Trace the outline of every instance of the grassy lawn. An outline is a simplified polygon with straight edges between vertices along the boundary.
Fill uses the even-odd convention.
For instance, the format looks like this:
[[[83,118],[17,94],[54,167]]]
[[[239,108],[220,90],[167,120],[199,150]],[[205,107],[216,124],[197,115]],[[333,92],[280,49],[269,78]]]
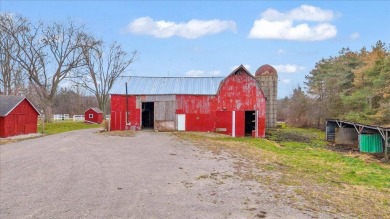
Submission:
[[[271,185],[280,191],[293,191],[293,195],[287,197],[295,207],[313,211],[326,211],[346,214],[353,217],[366,218],[390,218],[390,165],[382,163],[374,159],[369,159],[369,155],[360,155],[331,151],[328,142],[324,141],[324,132],[313,129],[306,129],[288,128],[267,131],[267,139],[243,138],[234,138],[218,135],[194,133],[177,133],[177,137],[193,141],[200,146],[217,153],[224,151],[248,159],[257,168],[264,172],[277,173],[275,178],[270,174],[256,175],[251,171],[245,176],[265,184]],[[300,198],[304,199],[307,204],[293,204]]]
[[[380,189],[390,189],[390,166],[379,162],[368,162],[357,156],[349,156],[345,154],[332,151],[327,147],[327,142],[323,141],[325,137],[323,133],[315,130],[291,129],[285,130],[276,130],[270,133],[268,138],[277,142],[281,147],[264,146],[267,144],[273,144],[273,142],[264,142],[253,139],[248,139],[252,145],[261,149],[267,149],[278,155],[279,159],[293,171],[306,175],[310,175],[319,183],[324,183],[345,184],[359,186],[365,186]],[[284,136],[295,140],[289,142]]]
[[[48,135],[61,133],[71,131],[85,129],[102,127],[98,124],[90,124],[82,122],[76,121],[78,122],[70,121],[63,121],[59,122],[45,123],[44,128],[44,134]],[[42,124],[39,124],[38,127],[38,132],[41,133],[42,133]]]

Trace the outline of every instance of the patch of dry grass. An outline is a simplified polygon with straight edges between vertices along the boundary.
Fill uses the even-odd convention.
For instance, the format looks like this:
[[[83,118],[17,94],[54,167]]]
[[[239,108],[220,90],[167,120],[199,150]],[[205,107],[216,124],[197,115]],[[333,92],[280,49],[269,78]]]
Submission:
[[[9,138],[0,138],[0,145],[3,145],[17,142],[31,139],[38,138],[43,136],[45,135],[37,135],[33,136],[27,136],[19,137],[21,136],[16,136]]]
[[[357,186],[345,186],[340,187],[319,185],[310,187],[306,185],[307,186],[301,186],[296,188],[295,192],[305,198],[314,210],[320,211],[325,207],[329,208],[329,211],[336,213],[341,213],[351,215],[352,217],[365,218],[389,218],[390,216],[389,193],[383,191],[365,187]]]
[[[17,142],[21,140],[16,139],[0,139],[0,145],[1,145]]]
[[[384,177],[372,180],[380,174],[387,174],[390,167],[385,164],[381,164],[363,155],[356,156],[344,155],[324,149],[320,143],[312,147],[308,145],[302,146],[295,144],[281,144],[264,139],[233,138],[224,135],[205,133],[180,132],[173,134],[180,139],[194,143],[198,147],[210,151],[217,155],[227,151],[235,160],[235,174],[244,180],[255,180],[264,185],[268,186],[274,190],[278,199],[284,199],[297,209],[320,212],[328,212],[347,217],[370,218],[390,218],[390,193],[389,182],[384,182],[381,187],[379,181],[388,179]],[[351,168],[350,173],[343,170]],[[378,166],[373,167],[372,161]],[[199,178],[207,178],[206,175]]]

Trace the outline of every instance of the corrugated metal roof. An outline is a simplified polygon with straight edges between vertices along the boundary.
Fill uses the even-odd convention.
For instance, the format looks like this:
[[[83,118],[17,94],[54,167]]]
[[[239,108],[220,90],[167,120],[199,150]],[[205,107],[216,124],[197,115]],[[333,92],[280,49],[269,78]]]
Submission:
[[[128,82],[128,94],[133,95],[160,95],[179,94],[202,95],[214,95],[217,93],[220,83],[225,77],[137,77],[129,77]],[[120,92],[115,94],[126,94],[125,87],[124,85]]]
[[[15,107],[25,99],[28,101],[37,112],[39,114],[40,114],[38,110],[36,108],[26,97],[20,96],[12,96],[0,95],[0,116],[4,117],[8,115]]]

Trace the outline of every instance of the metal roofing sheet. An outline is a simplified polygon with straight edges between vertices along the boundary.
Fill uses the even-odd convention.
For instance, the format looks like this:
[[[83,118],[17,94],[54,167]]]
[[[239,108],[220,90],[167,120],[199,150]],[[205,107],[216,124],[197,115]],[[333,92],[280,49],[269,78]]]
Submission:
[[[378,128],[385,129],[383,130],[390,131],[390,126],[388,125],[370,125],[358,123],[354,122],[346,121],[338,119],[326,119],[326,122],[334,123],[336,126],[339,123],[344,125],[347,124],[353,126],[359,126],[364,127],[370,129],[378,130]]]
[[[217,93],[220,83],[225,77],[129,77],[128,81],[128,94],[133,95],[156,95],[179,94],[202,95],[214,95]],[[126,94],[125,87],[124,85],[123,88],[118,94]]]

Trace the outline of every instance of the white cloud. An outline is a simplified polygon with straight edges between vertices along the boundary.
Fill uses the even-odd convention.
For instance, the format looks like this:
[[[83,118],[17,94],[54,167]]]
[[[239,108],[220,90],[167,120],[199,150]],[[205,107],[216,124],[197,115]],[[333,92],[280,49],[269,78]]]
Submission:
[[[360,34],[358,32],[354,32],[356,33],[353,33],[350,35],[350,39],[355,40],[360,38]]]
[[[285,84],[290,84],[291,82],[291,80],[289,79],[282,79],[281,82]]]
[[[186,72],[186,76],[193,77],[208,77],[219,76],[221,73],[221,71],[210,71],[208,72],[200,70],[190,70]]]
[[[250,68],[251,66],[247,64],[242,65],[248,70],[250,70]],[[231,67],[231,71],[232,71],[239,67],[239,65]]]
[[[178,23],[162,20],[156,21],[149,17],[141,17],[134,20],[127,26],[126,31],[135,34],[145,35],[149,35],[153,36],[157,38],[167,38],[175,36],[179,36],[184,38],[193,39],[201,37],[207,35],[216,34],[225,31],[229,31],[236,32],[236,22],[229,20],[220,20],[216,19],[210,20],[201,20],[193,19],[185,23],[184,22]]]
[[[318,7],[307,5],[301,5],[300,7],[292,9],[292,10],[286,13],[283,13],[278,11],[274,9],[268,9],[261,14],[262,18],[266,19],[270,21],[291,20],[304,21],[317,21],[315,22],[329,21],[333,20],[335,16],[334,12],[330,10],[325,10]]]
[[[334,19],[335,15],[333,11],[320,9],[322,8],[306,5],[301,5],[301,6],[285,13],[280,12],[274,9],[268,9],[261,14],[261,19],[254,21],[254,24],[249,33],[249,38],[272,39],[290,40],[313,41],[325,40],[336,36],[337,30],[335,26],[326,22]],[[303,23],[301,21],[318,22],[315,24]],[[297,21],[301,23],[293,23]]]
[[[279,73],[295,73],[299,71],[304,69],[304,67],[303,66],[299,66],[294,64],[286,64],[284,65],[272,65],[277,71]]]

